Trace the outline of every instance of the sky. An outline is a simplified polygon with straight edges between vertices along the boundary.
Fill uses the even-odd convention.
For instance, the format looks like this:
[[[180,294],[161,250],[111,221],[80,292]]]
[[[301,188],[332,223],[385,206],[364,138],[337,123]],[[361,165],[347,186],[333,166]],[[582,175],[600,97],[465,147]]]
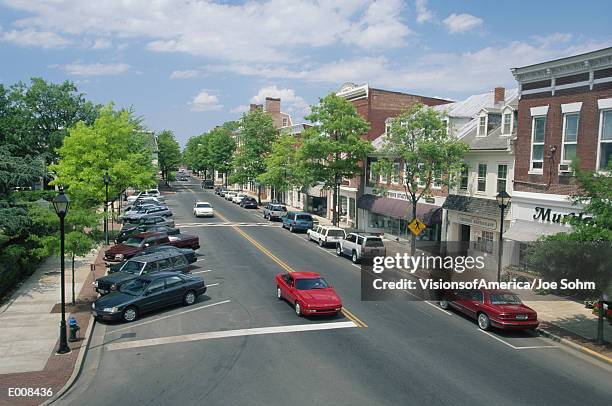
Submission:
[[[282,110],[291,114],[295,123],[302,122],[311,105],[346,82],[367,83],[373,87],[421,95],[460,100],[470,95],[487,92],[497,86],[516,87],[510,68],[523,66],[612,46],[612,0],[590,0],[579,4],[565,0],[549,0],[505,2],[482,0],[463,1],[431,0],[254,0],[250,1],[192,0],[107,0],[95,2],[76,0],[0,0],[0,82],[5,86],[39,76],[51,82],[72,81],[92,101],[124,107],[132,106],[152,131],[172,130],[182,146],[189,137],[200,134],[226,121],[239,119],[250,103],[262,103],[266,96],[281,98]]]

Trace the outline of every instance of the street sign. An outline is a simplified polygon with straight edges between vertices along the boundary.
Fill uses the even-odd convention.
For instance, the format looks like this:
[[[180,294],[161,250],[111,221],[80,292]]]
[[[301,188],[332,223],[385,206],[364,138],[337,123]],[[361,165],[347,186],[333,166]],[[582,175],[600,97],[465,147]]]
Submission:
[[[422,231],[426,229],[426,225],[419,219],[415,217],[408,225],[408,227],[413,234],[414,236],[418,236]]]

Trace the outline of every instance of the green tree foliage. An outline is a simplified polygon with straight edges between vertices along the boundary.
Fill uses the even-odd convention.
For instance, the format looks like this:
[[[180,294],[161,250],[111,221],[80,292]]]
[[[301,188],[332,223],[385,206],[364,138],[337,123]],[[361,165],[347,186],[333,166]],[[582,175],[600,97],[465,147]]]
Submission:
[[[343,178],[351,178],[360,172],[360,163],[372,149],[371,145],[368,141],[361,138],[369,129],[369,124],[358,114],[350,101],[331,93],[320,100],[319,105],[312,107],[312,112],[306,119],[313,122],[313,126],[304,131],[298,159],[301,163],[301,174],[303,183],[323,182],[326,186],[333,189],[333,223],[338,224],[338,201],[339,185]]]
[[[45,165],[43,160],[38,158],[27,155],[23,156],[18,156],[14,154],[9,146],[5,145],[0,145],[0,198],[6,198],[14,187],[23,186],[29,186],[42,178],[46,173]]]
[[[168,175],[177,171],[179,168],[182,158],[179,144],[176,140],[173,133],[165,129],[164,131],[160,132],[157,138],[159,156],[158,160],[160,169],[162,173],[162,177],[167,185],[169,180]]]
[[[206,154],[209,158],[207,161],[211,170],[220,172],[221,173],[226,173],[232,168],[231,163],[234,152],[236,148],[236,144],[231,135],[231,131],[225,125],[214,129],[208,134],[208,141],[206,144]]]
[[[129,187],[147,187],[155,185],[155,169],[151,161],[151,150],[149,142],[134,122],[130,113],[124,110],[114,111],[110,104],[100,110],[100,115],[91,126],[81,122],[69,130],[69,134],[59,151],[61,160],[49,168],[56,173],[56,178],[51,184],[65,186],[70,197],[84,207],[98,206],[105,198],[103,175],[107,170],[111,178],[108,195],[114,196]]]
[[[266,167],[264,159],[271,150],[272,144],[276,138],[277,132],[273,124],[272,118],[261,109],[256,109],[244,114],[240,121],[240,132],[239,136],[241,141],[234,156],[233,165],[234,171],[231,175],[229,181],[232,183],[244,184],[249,182],[256,181],[258,177],[266,171]],[[258,187],[258,200],[261,204],[261,184]]]
[[[421,104],[415,104],[404,113],[393,119],[380,151],[382,158],[372,165],[374,172],[385,175],[389,178],[395,178],[403,187],[412,204],[411,219],[416,218],[417,205],[421,198],[430,196],[433,183],[450,185],[455,180],[463,165],[463,157],[469,148],[466,144],[456,139],[453,135],[448,133],[442,114]],[[396,160],[403,162],[404,171],[397,172],[393,167]],[[413,256],[416,249],[416,241],[413,237],[411,249]]]
[[[299,164],[298,152],[299,146],[299,140],[293,136],[288,134],[282,134],[272,145],[271,152],[265,159],[266,171],[258,177],[258,181],[263,184],[272,186],[276,192],[283,192],[287,191],[294,186],[303,186],[301,184],[303,177],[300,172],[301,167]]]

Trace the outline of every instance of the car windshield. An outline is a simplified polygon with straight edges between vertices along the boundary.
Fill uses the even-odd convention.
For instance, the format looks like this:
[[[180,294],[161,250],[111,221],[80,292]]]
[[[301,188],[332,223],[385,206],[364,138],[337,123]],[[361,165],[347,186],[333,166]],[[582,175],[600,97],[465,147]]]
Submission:
[[[331,229],[333,230],[328,230],[328,236],[339,237],[344,237],[344,231],[340,230],[339,230]]]
[[[135,279],[122,285],[119,289],[120,292],[132,295],[137,296],[141,295],[147,287],[150,281],[143,279]]]
[[[512,293],[493,293],[490,297],[491,304],[500,305],[517,305],[522,303],[519,297]]]
[[[365,246],[370,247],[384,247],[384,243],[383,243],[382,239],[378,238],[368,238],[367,240],[366,238]]]
[[[329,287],[328,283],[322,278],[305,278],[301,279],[296,279],[296,287],[298,290],[302,290],[323,289]]]
[[[312,217],[310,215],[302,214],[296,216],[296,220],[308,221],[312,221]]]
[[[196,207],[199,208],[210,208],[211,206],[210,204],[206,203],[198,203]]]
[[[129,238],[122,244],[136,247],[140,247],[141,244],[144,239],[145,238],[139,237],[131,237]]]
[[[133,274],[139,274],[143,267],[144,267],[144,263],[135,261],[128,261],[121,267],[120,272],[125,272]]]

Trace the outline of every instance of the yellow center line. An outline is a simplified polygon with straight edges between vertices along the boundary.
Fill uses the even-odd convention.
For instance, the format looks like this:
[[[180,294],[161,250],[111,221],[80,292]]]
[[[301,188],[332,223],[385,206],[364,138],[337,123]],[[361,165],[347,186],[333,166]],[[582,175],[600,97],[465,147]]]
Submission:
[[[283,269],[290,273],[294,272],[296,271],[283,261],[277,257],[266,248],[237,226],[233,225],[231,227],[251,243],[258,249],[267,256],[271,259]],[[344,316],[355,323],[359,327],[368,327],[368,325],[362,321],[345,307],[343,307],[341,311]],[[224,216],[215,211],[215,215],[225,222],[231,223],[231,221]],[[193,194],[197,193],[190,188],[189,189]]]

